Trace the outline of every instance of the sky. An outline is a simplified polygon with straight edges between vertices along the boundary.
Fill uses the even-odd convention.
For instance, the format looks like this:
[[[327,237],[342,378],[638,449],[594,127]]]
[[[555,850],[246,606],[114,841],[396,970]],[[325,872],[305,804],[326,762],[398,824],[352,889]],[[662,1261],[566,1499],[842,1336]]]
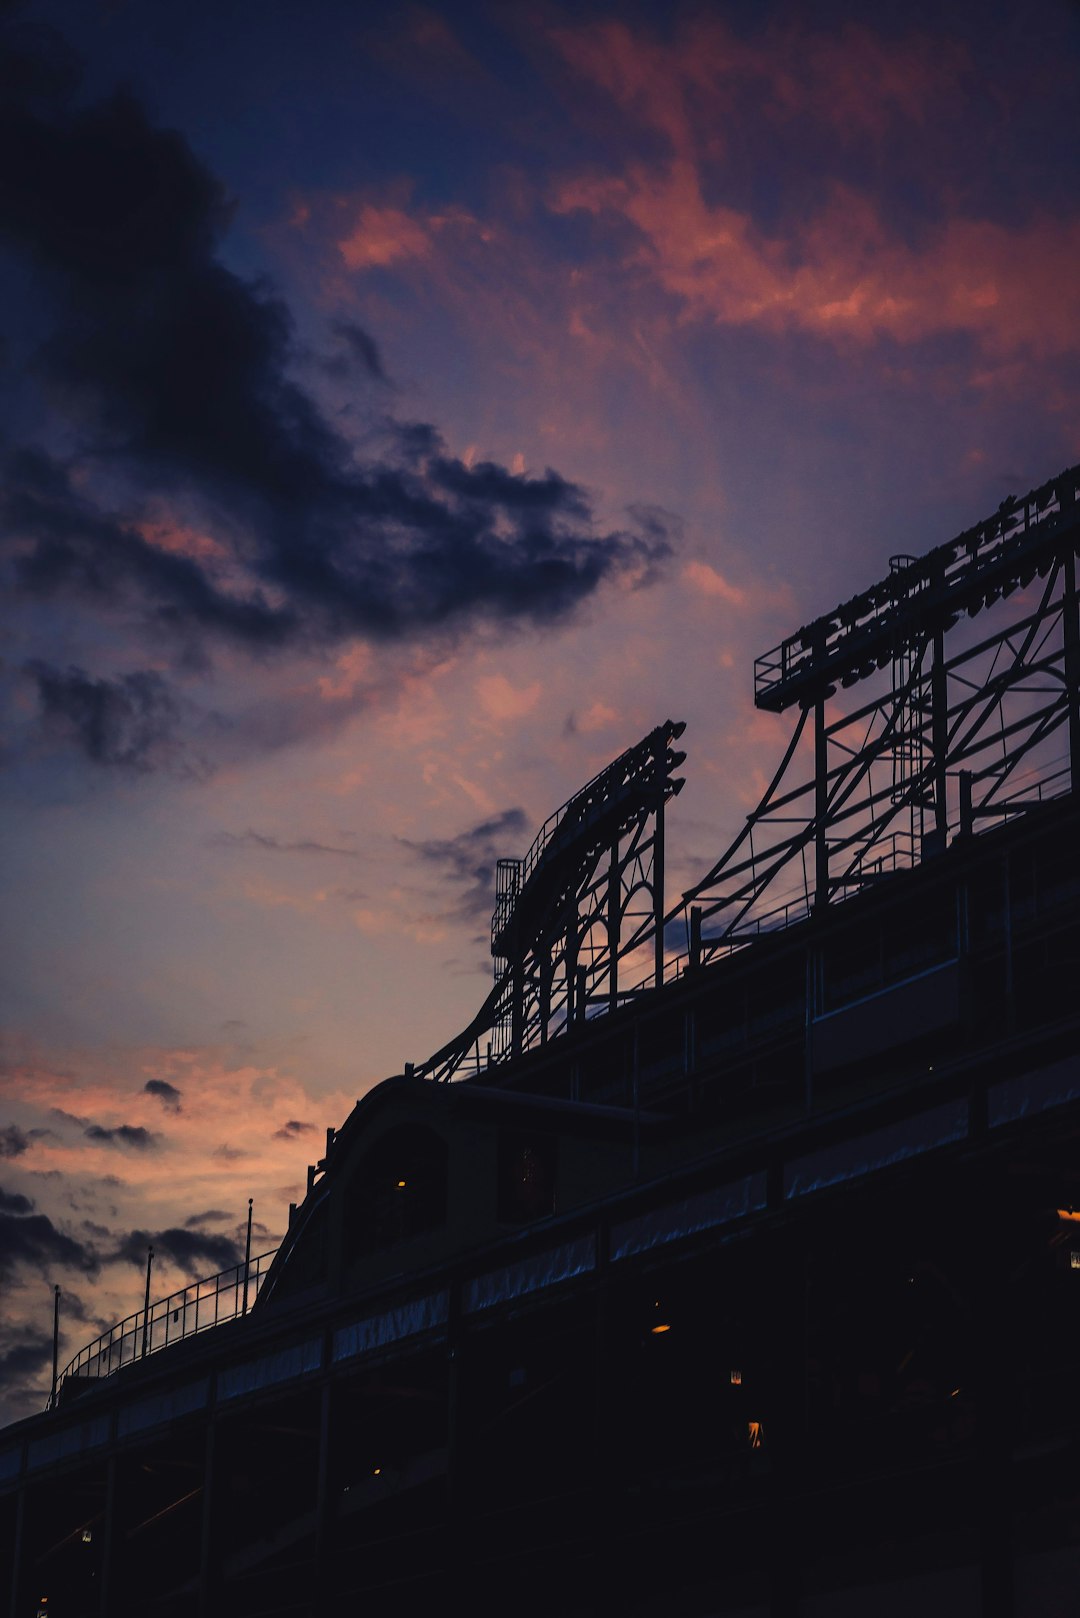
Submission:
[[[791,720],[754,711],[753,658],[887,571],[889,555],[927,550],[1080,458],[1080,8],[1054,0],[1007,4],[386,4],[31,0],[1,7],[5,168],[0,177],[0,501],[4,1043],[0,1083],[0,1421],[40,1408],[49,1389],[52,1285],[62,1285],[63,1362],[100,1329],[139,1306],[147,1242],[156,1245],[156,1294],[235,1260],[253,1196],[256,1252],[275,1245],[325,1137],[373,1083],[430,1054],[466,1024],[487,992],[494,860],[523,853],[540,822],[599,768],[666,718],[686,720],[687,786],[669,816],[669,895],[701,877],[736,833],[785,748]]]

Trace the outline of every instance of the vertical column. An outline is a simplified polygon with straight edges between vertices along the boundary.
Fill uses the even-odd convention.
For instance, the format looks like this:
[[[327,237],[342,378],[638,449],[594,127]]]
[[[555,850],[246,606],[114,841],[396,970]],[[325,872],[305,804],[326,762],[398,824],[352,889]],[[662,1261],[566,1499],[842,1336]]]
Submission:
[[[654,925],[654,979],[656,988],[662,987],[664,979],[664,900],[665,878],[665,812],[664,783],[661,777],[655,817],[652,874],[653,917]]]
[[[550,949],[545,951],[539,963],[539,996],[540,1044],[546,1044],[548,1037],[551,1012],[551,994],[554,966]]]
[[[823,694],[815,701],[815,890],[814,909],[821,910],[829,903],[829,861],[827,831],[828,805],[828,750],[826,730],[825,702]]]
[[[331,1383],[327,1374],[321,1387],[319,1422],[319,1448],[317,1466],[314,1586],[321,1598],[329,1603],[333,1597],[333,1587],[331,1578],[333,1510],[334,1499],[330,1488],[331,1474]]]
[[[944,644],[944,630],[938,626],[933,635],[933,663],[931,689],[932,731],[931,735],[934,778],[935,852],[943,852],[947,836],[947,813],[948,689]]]
[[[447,1328],[447,1461],[445,1563],[448,1606],[468,1609],[466,1584],[469,1556],[462,1540],[467,1521],[464,1507],[465,1463],[466,1459],[464,1438],[465,1424],[463,1420],[461,1292],[460,1282],[454,1280],[449,1289]]]
[[[25,1520],[27,1484],[25,1478],[20,1485],[17,1498],[10,1598],[10,1611],[14,1615],[20,1612],[20,1596],[22,1556],[25,1533]]]
[[[618,954],[621,930],[621,880],[618,840],[611,847],[607,899],[607,935],[609,966],[609,978],[608,999],[609,1011],[615,1011],[618,1001]]]
[[[814,1021],[818,1006],[817,981],[817,952],[809,945],[806,952],[805,985],[804,1079],[804,1091],[805,1109],[808,1116],[812,1113],[814,1092],[813,1045]]]
[[[511,1053],[515,1058],[521,1055],[523,1047],[524,1027],[524,962],[518,938],[518,930],[515,922],[512,943],[513,952],[511,986],[512,1003],[511,1008]]]
[[[1063,627],[1065,677],[1068,703],[1071,784],[1074,791],[1080,781],[1080,627],[1076,581],[1076,561],[1074,549],[1070,543],[1064,562]]]
[[[214,1580],[212,1574],[212,1560],[215,1548],[213,1530],[215,1451],[216,1435],[216,1415],[212,1409],[209,1416],[205,1439],[203,1469],[203,1488],[199,1559],[198,1612],[199,1618],[211,1618],[214,1608]]]
[[[566,1021],[568,1026],[573,1024],[579,1014],[577,1003],[578,951],[577,912],[575,907],[567,924],[565,944]]]
[[[99,1611],[102,1618],[109,1618],[114,1609],[113,1588],[115,1581],[116,1557],[117,1459],[115,1451],[108,1456],[106,1475],[106,1492],[100,1567]]]
[[[617,1474],[614,1453],[617,1437],[616,1405],[612,1397],[611,1382],[620,1370],[613,1348],[610,1308],[609,1229],[602,1217],[597,1224],[597,1266],[595,1274],[594,1313],[592,1472],[593,1495],[592,1584],[595,1611],[612,1610],[613,1591],[618,1582],[619,1571],[615,1549],[620,1531],[615,1504],[620,1494],[615,1482]]]

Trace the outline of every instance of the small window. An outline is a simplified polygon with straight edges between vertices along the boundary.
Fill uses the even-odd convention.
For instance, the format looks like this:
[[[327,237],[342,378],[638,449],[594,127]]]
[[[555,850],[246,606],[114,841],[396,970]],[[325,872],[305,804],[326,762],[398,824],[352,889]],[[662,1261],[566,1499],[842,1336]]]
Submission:
[[[361,1253],[381,1250],[445,1224],[447,1207],[447,1146],[440,1136],[424,1126],[403,1125],[389,1131],[362,1159],[354,1174],[347,1199],[346,1220],[353,1250]]]
[[[557,1141],[550,1137],[508,1131],[499,1136],[499,1158],[498,1220],[507,1224],[524,1224],[554,1214],[557,1160]]]

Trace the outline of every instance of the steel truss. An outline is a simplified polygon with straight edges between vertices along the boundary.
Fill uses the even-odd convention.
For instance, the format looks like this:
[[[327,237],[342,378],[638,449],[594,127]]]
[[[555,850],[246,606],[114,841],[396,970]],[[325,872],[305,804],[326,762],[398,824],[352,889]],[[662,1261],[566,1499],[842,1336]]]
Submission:
[[[1022,498],[1005,501],[993,517],[919,558],[893,557],[889,577],[797,632],[755,663],[755,704],[765,710],[799,712],[786,751],[765,794],[730,847],[669,914],[664,914],[664,805],[684,784],[670,777],[685,757],[670,747],[686,727],[669,721],[614,761],[547,821],[523,860],[500,860],[492,934],[496,984],[468,1028],[414,1072],[445,1080],[517,1057],[600,1010],[613,1010],[626,998],[827,907],[943,850],[950,839],[1064,793],[1080,778],[1080,647],[1076,567],[1080,538],[1080,467],[1073,467]],[[836,693],[888,673],[888,689],[848,712]],[[1011,599],[1009,620],[981,638],[972,625],[982,611]],[[687,953],[665,959],[665,940],[680,922],[686,927]],[[795,762],[812,744],[813,774],[792,786]],[[627,969],[647,965],[647,976],[624,988]]]
[[[672,777],[686,755],[671,748],[686,726],[669,720],[620,756],[547,819],[523,860],[499,860],[491,942],[496,975],[493,990],[468,1028],[415,1072],[443,1080],[514,1058],[600,1010],[613,1010],[627,993],[621,983],[623,964],[640,966],[640,957],[651,942],[651,979],[656,985],[664,981],[664,812],[667,801],[681,790],[684,781]]]
[[[734,843],[670,916],[687,924],[689,963],[699,964],[944,850],[949,838],[1069,790],[1080,762],[1080,627],[1077,615],[1076,555],[1080,540],[1080,468],[1074,468],[1020,500],[1007,501],[995,517],[917,560],[895,557],[890,577],[790,638],[756,663],[756,705],[776,713],[797,703],[799,716],[780,768]],[[851,712],[840,711],[836,693],[887,670],[892,674],[889,689]],[[1014,596],[1011,620],[980,639],[971,624],[983,609]],[[813,745],[813,774],[795,787],[788,780],[809,730]]]

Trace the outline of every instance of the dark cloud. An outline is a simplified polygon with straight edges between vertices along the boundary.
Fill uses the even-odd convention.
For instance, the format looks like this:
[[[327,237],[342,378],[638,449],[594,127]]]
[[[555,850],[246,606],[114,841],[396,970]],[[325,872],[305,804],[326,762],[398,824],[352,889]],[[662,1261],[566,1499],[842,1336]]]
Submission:
[[[21,1155],[26,1152],[30,1144],[29,1137],[14,1123],[0,1127],[0,1159],[12,1159]]]
[[[212,1208],[200,1213],[189,1216],[185,1221],[185,1227],[191,1229],[198,1228],[204,1225],[225,1222],[231,1222],[235,1216],[228,1211]]]
[[[48,732],[70,740],[93,763],[146,771],[155,767],[169,751],[177,719],[177,708],[166,681],[154,671],[133,672],[114,680],[93,678],[74,666],[62,672],[38,660],[27,664],[26,671],[36,683],[43,725]]]
[[[172,1113],[177,1113],[181,1111],[182,1092],[176,1087],[167,1081],[158,1079],[149,1079],[144,1086],[144,1091],[160,1100],[163,1106]]]
[[[494,906],[495,868],[497,859],[514,852],[525,853],[522,844],[529,822],[523,808],[513,807],[450,839],[411,840],[399,839],[402,844],[426,862],[435,866],[460,888],[460,896],[449,914],[453,919],[473,923],[489,921]]]
[[[157,1136],[145,1127],[122,1124],[114,1127],[106,1127],[98,1125],[90,1125],[84,1131],[85,1137],[97,1143],[123,1146],[142,1151],[154,1148],[157,1144]]]
[[[93,1275],[99,1267],[99,1259],[94,1250],[60,1231],[46,1215],[0,1209],[0,1277],[6,1280],[17,1267],[24,1266],[33,1270],[39,1275],[55,1268],[71,1268]]]
[[[283,644],[297,628],[296,616],[285,608],[271,608],[258,588],[241,597],[219,588],[203,563],[153,544],[132,524],[107,513],[73,484],[70,468],[33,446],[13,449],[4,457],[0,512],[8,537],[23,540],[13,555],[13,581],[27,596],[73,595],[101,608],[144,604],[151,627],[181,632],[187,627],[218,633],[235,643],[258,649]]]
[[[0,1385],[9,1386],[26,1378],[35,1378],[47,1371],[51,1372],[52,1338],[50,1333],[23,1326],[17,1329],[11,1338],[0,1343]]]
[[[16,587],[36,595],[66,594],[103,611],[138,603],[151,622],[198,646],[214,638],[259,651],[356,635],[391,639],[462,628],[478,621],[548,623],[564,618],[616,572],[648,570],[669,546],[657,532],[596,535],[586,494],[552,470],[531,478],[486,461],[471,467],[447,454],[436,430],[421,423],[391,428],[381,456],[363,463],[290,373],[294,333],[288,309],[267,288],[237,278],[216,256],[231,213],[223,189],[177,132],[155,128],[134,98],[120,93],[102,104],[49,114],[12,98],[0,116],[0,140],[20,157],[0,174],[0,231],[34,271],[53,324],[36,353],[35,370],[74,437],[73,458],[64,463],[26,446],[9,455],[2,513]],[[106,683],[41,667],[41,697],[91,759],[140,766],[173,717],[167,690],[142,673]],[[173,499],[212,527],[220,553],[212,561],[150,542],[137,519],[148,496]],[[337,335],[356,363],[382,373],[377,347],[362,328],[341,323]]]
[[[337,320],[332,325],[333,334],[340,340],[340,351],[324,363],[326,371],[336,377],[343,377],[357,372],[373,380],[384,383],[388,380],[378,345],[368,332],[353,321]]]
[[[103,1320],[99,1314],[91,1308],[83,1297],[69,1286],[64,1285],[61,1290],[61,1318],[63,1322],[76,1321],[100,1330],[104,1329],[109,1322]]]
[[[235,1161],[252,1155],[245,1150],[224,1143],[215,1148],[212,1155],[216,1158],[225,1161]]]
[[[85,1118],[69,1112],[62,1108],[55,1106],[50,1109],[50,1114],[63,1122],[76,1125],[80,1128],[84,1128],[89,1121]]]
[[[130,1262],[141,1269],[145,1268],[148,1248],[153,1246],[156,1259],[168,1260],[192,1276],[224,1270],[242,1262],[242,1251],[231,1238],[182,1227],[171,1227],[155,1233],[139,1230],[133,1231],[121,1241],[110,1256],[117,1260]]]
[[[210,840],[215,847],[246,847],[278,853],[326,854],[357,858],[357,850],[322,843],[316,840],[304,839],[285,841],[250,829],[241,833],[222,832],[214,835]]]
[[[273,1139],[292,1140],[304,1134],[314,1132],[316,1126],[310,1122],[295,1120],[289,1120],[274,1132]]]
[[[22,1216],[32,1213],[34,1205],[31,1199],[19,1193],[8,1193],[0,1186],[0,1213],[5,1213]]]

